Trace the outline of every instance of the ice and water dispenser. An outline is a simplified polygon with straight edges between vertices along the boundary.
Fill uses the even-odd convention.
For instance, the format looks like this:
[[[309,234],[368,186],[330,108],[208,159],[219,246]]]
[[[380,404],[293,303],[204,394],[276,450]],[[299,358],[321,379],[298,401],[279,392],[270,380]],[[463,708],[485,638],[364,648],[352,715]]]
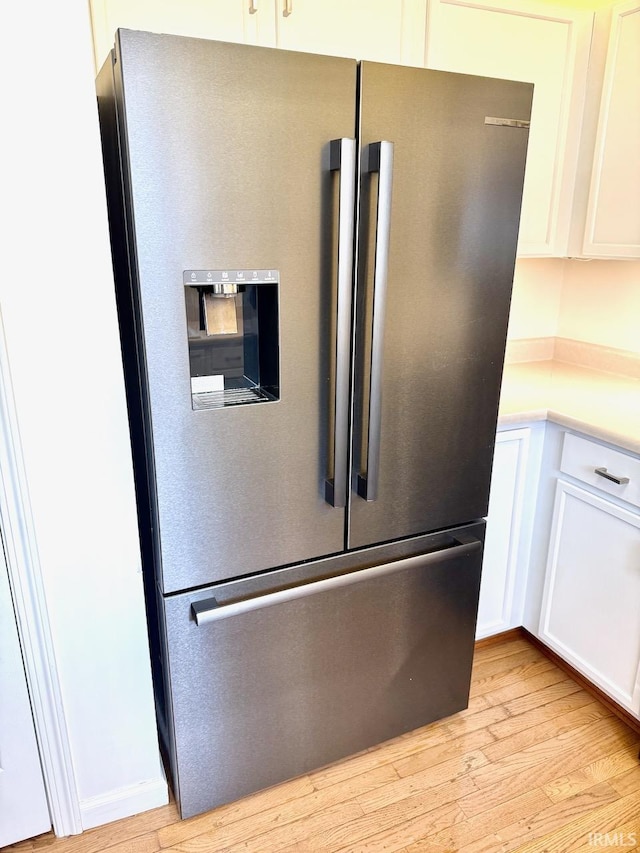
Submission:
[[[183,277],[186,306],[192,405],[197,410],[277,400],[279,396],[279,276],[276,270],[186,270]]]

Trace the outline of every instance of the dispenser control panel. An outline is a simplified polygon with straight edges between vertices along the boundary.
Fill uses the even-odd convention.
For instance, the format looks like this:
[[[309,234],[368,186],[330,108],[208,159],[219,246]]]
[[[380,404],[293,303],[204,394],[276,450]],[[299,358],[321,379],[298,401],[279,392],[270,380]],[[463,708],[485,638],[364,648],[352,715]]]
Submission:
[[[254,284],[277,284],[279,280],[278,270],[256,269],[230,269],[228,270],[186,270],[183,274],[183,284],[188,285],[212,285],[216,283]]]

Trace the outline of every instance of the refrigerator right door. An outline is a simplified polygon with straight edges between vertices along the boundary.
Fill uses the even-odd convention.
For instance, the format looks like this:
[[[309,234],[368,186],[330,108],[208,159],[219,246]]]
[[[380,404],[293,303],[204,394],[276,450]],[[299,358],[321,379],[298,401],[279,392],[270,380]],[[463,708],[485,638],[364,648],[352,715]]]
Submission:
[[[352,476],[348,545],[352,548],[449,527],[486,515],[517,240],[533,88],[530,84],[364,62],[360,65],[361,149]]]

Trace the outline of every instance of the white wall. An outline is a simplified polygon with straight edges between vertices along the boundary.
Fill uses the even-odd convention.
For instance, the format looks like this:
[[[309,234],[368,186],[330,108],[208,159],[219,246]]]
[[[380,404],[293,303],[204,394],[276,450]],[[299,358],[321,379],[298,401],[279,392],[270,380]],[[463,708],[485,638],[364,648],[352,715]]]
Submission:
[[[587,262],[566,260],[558,326],[558,336],[640,353],[640,261],[603,261],[595,260]]]
[[[508,336],[510,340],[552,337],[556,336],[629,351],[640,353],[640,261],[588,261],[553,259],[519,259],[516,266]]]
[[[508,334],[510,340],[535,338],[554,337],[558,334],[558,324],[563,285],[564,263],[562,259],[518,259],[515,271]]]
[[[1,5],[0,26],[5,36],[1,55],[4,116],[1,207],[3,248],[0,257],[0,304],[3,314],[38,545],[60,673],[78,791],[85,826],[167,801],[158,754],[147,647],[130,453],[111,270],[94,86],[88,5],[82,0],[34,0]]]

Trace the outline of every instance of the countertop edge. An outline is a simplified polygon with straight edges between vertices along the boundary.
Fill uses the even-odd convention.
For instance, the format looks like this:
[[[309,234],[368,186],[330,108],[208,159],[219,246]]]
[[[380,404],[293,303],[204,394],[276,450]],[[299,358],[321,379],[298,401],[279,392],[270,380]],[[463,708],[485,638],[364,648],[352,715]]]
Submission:
[[[640,455],[640,436],[636,439],[625,433],[618,432],[599,424],[589,423],[553,409],[536,409],[532,410],[502,414],[498,418],[498,429],[531,423],[546,421],[560,425],[613,445],[629,452]]]

